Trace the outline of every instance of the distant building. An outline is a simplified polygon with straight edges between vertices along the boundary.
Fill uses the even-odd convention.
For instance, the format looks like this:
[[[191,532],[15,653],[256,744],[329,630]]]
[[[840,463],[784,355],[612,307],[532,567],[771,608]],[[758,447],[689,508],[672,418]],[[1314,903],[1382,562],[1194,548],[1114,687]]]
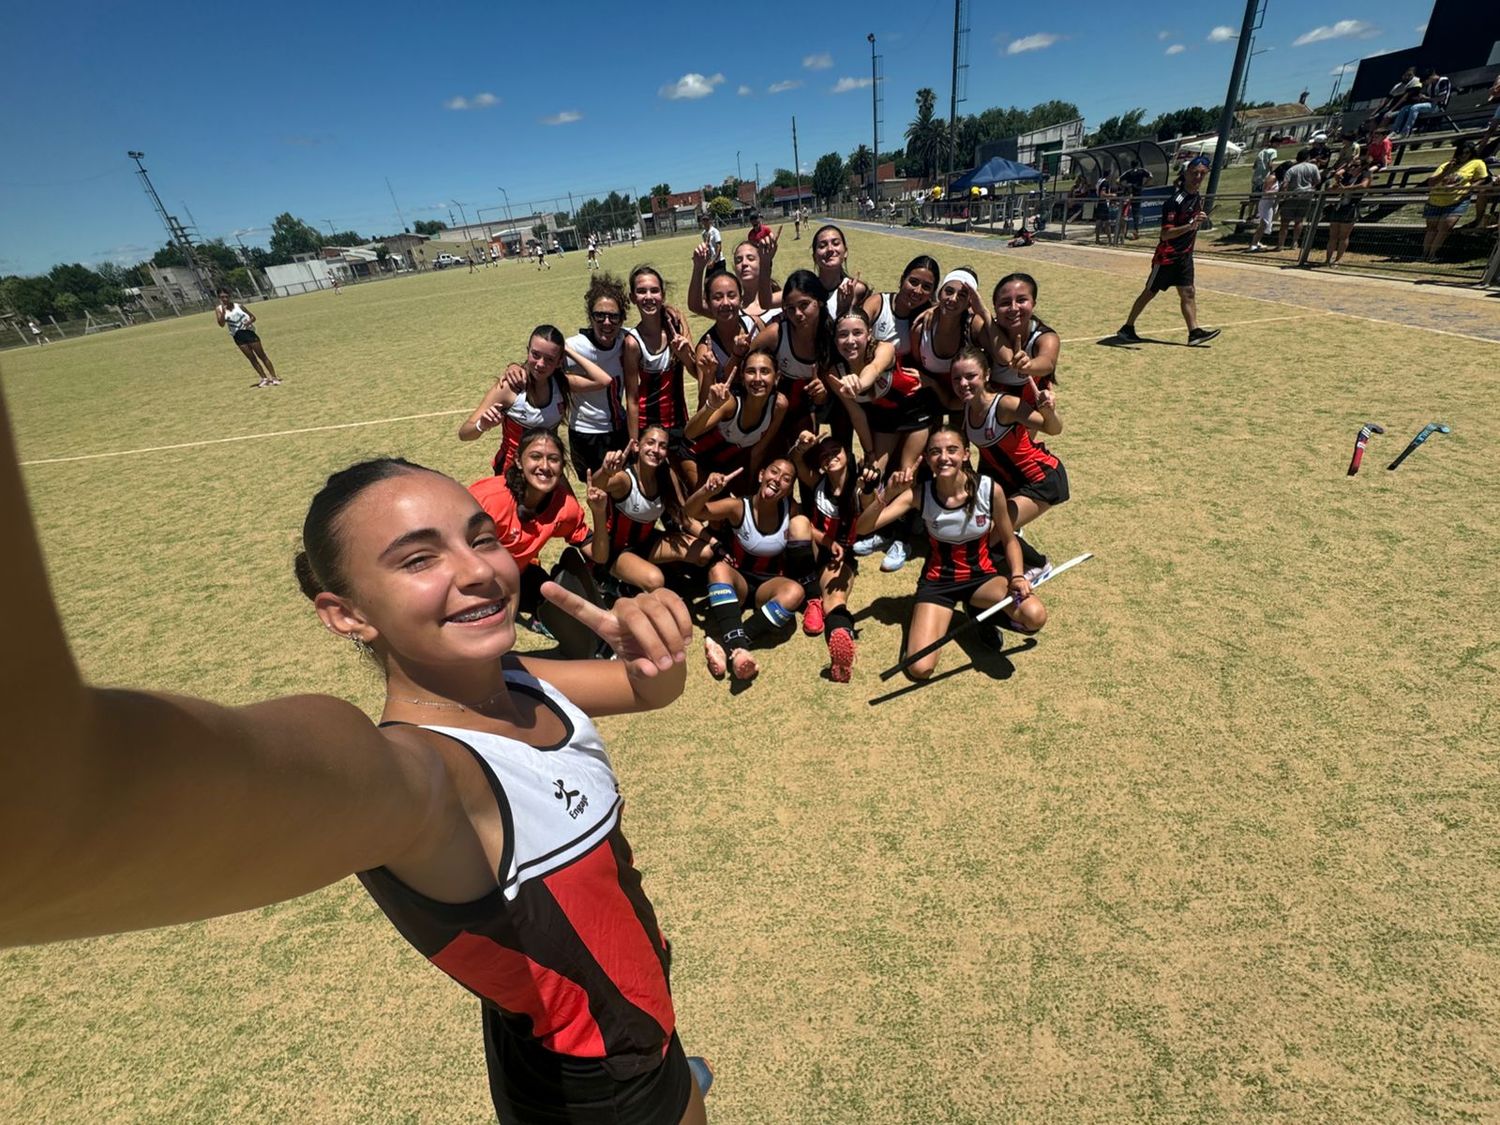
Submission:
[[[1350,93],[1351,124],[1360,119],[1389,93],[1405,69],[1416,68],[1422,78],[1431,67],[1450,79],[1454,92],[1449,108],[1450,115],[1475,113],[1484,105],[1486,90],[1500,72],[1500,4],[1470,0],[1435,0],[1419,46],[1361,59]]]
[[[1235,117],[1236,128],[1234,135],[1246,149],[1259,150],[1265,142],[1288,136],[1298,143],[1308,140],[1314,133],[1328,124],[1328,114],[1316,114],[1309,107],[1306,101],[1238,111]]]

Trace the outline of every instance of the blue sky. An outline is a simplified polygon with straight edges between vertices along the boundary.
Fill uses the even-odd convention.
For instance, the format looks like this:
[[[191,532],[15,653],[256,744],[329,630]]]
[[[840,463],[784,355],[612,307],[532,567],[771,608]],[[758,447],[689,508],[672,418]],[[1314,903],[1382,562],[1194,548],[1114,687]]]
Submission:
[[[66,29],[50,5],[22,5],[6,19],[7,65],[0,72],[0,136],[8,158],[0,168],[0,273],[39,273],[59,261],[136,261],[165,239],[124,153],[139,148],[168,209],[210,238],[240,232],[263,245],[271,217],[286,209],[317,225],[381,235],[399,228],[385,180],[388,176],[407,219],[446,218],[452,200],[499,218],[502,184],[518,211],[529,201],[648,189],[661,181],[685,191],[740,169],[746,179],[791,165],[790,119],[797,117],[802,164],[870,142],[870,31],[885,68],[882,149],[898,147],[919,86],[932,86],[947,113],[953,8],[940,2],[773,5],[762,19],[702,25],[700,4],[367,4],[147,5],[94,1],[69,10]],[[1146,7],[1122,28],[1117,3],[1088,0],[1055,9],[973,0],[966,111],[1059,98],[1075,101],[1091,125],[1136,104],[1156,112],[1222,101],[1243,8],[1235,3]],[[1335,69],[1348,60],[1416,44],[1431,8],[1426,0],[1270,0],[1247,90],[1251,99],[1295,100],[1305,85],[1316,104],[1329,96]]]

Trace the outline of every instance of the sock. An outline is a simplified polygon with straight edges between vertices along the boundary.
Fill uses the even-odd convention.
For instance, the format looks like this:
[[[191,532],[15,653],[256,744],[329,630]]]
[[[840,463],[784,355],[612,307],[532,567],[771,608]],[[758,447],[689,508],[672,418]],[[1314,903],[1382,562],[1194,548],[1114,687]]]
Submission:
[[[785,574],[803,586],[805,600],[820,596],[816,564],[811,540],[788,540],[786,550]]]
[[[1021,548],[1024,566],[1028,569],[1045,565],[1046,557],[1033,546],[1023,537],[1018,534],[1017,539]]]
[[[768,636],[772,636],[783,631],[793,619],[793,614],[774,599],[763,604],[744,626],[744,633],[752,644]]]
[[[846,605],[840,605],[826,611],[825,616],[825,637],[830,636],[838,629],[846,629],[852,636],[856,633],[853,617]]]
[[[728,652],[747,643],[741,624],[740,600],[733,587],[726,583],[710,583],[708,594],[708,616],[715,632]]]

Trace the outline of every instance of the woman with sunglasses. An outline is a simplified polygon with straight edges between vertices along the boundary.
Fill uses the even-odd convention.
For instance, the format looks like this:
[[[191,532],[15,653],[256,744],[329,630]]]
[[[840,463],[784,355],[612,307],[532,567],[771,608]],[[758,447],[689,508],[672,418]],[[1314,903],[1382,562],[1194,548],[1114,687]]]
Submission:
[[[635,401],[638,390],[636,379],[627,380],[622,353],[627,336],[622,330],[627,300],[624,288],[614,276],[606,272],[593,275],[585,295],[585,306],[590,324],[566,342],[571,350],[610,374],[610,382],[607,386],[575,391],[569,417],[569,449],[574,470],[581,480],[602,465],[604,455],[611,450],[624,448],[628,440],[625,401]]]

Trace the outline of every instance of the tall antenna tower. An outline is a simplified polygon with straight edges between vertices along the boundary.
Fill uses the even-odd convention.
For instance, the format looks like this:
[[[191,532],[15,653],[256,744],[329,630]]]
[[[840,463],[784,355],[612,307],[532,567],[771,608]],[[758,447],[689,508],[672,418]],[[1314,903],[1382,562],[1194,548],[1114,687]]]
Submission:
[[[142,163],[145,153],[132,150],[126,154],[136,165],[137,174],[167,233],[169,243],[177,247],[187,267],[191,271],[200,294],[204,300],[212,300],[196,256],[189,233],[177,217],[167,212]]]
[[[879,166],[879,139],[883,116],[883,94],[881,89],[883,81],[883,57],[875,53],[875,34],[869,33],[867,38],[871,46],[872,106],[872,140],[871,199],[878,205],[880,201]]]
[[[947,177],[944,190],[945,199],[954,174],[957,140],[956,124],[958,104],[967,100],[967,77],[970,31],[968,23],[969,6],[967,0],[954,0],[954,28],[949,127],[949,155]]]

